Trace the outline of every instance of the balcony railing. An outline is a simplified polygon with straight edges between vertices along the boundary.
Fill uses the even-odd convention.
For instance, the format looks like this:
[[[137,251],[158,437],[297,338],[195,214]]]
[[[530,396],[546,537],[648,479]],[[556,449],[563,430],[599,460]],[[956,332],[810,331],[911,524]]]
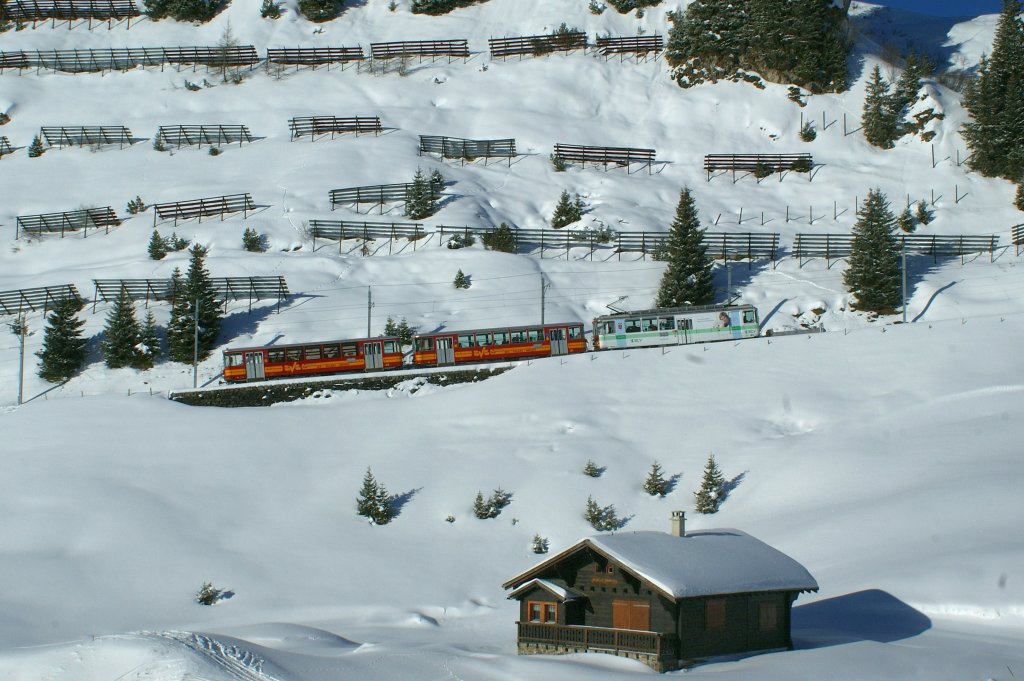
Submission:
[[[605,651],[649,654],[660,658],[676,656],[678,649],[676,637],[655,632],[571,625],[566,626],[550,624],[523,622],[518,622],[518,642],[567,646],[596,651]]]

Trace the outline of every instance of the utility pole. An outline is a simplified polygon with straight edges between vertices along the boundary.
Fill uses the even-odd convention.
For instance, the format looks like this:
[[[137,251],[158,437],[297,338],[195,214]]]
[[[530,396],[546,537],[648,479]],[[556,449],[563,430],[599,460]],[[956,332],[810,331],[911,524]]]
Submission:
[[[545,295],[546,289],[548,285],[545,281],[544,275],[541,273],[541,325],[543,326],[545,322]]]
[[[906,243],[905,238],[902,241],[901,257],[902,259],[902,284],[901,288],[902,304],[902,319],[903,323],[907,323],[907,281],[906,258]]]
[[[197,388],[198,354],[199,326],[200,298],[197,297],[195,302],[194,325],[194,344],[193,367],[193,389]]]
[[[18,326],[20,339],[19,374],[19,384],[17,405],[21,405],[23,402],[24,359],[25,349],[25,338],[27,334],[27,323],[23,314],[19,316]]]
[[[368,285],[367,322],[367,328],[366,337],[369,338],[371,337],[371,311],[373,306],[372,297],[372,287]]]
[[[727,304],[731,304],[732,300],[732,292],[731,269],[731,261],[727,258],[725,264],[726,264],[727,274]]]

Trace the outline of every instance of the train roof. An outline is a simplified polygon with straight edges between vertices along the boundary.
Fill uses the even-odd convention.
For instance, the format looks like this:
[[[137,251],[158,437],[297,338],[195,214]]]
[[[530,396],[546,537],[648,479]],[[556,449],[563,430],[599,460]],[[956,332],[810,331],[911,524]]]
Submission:
[[[286,349],[292,347],[303,347],[313,345],[320,345],[335,344],[370,341],[397,341],[401,342],[401,338],[394,336],[382,336],[378,337],[372,337],[340,339],[321,341],[309,341],[277,345],[257,346],[238,348],[227,348],[222,353],[253,351],[257,350]]]
[[[749,304],[743,304],[739,305],[716,305],[694,306],[687,306],[667,308],[657,308],[614,313],[610,314],[600,315],[594,319],[618,318],[622,317],[651,316],[670,314],[691,313],[711,312],[731,310],[754,309],[754,306]]]
[[[486,328],[465,329],[414,334],[412,338],[420,338],[477,333],[484,333],[501,331],[542,329],[551,327],[570,326],[583,326],[583,322],[575,321],[569,322],[551,322],[543,324],[525,325],[510,325]]]

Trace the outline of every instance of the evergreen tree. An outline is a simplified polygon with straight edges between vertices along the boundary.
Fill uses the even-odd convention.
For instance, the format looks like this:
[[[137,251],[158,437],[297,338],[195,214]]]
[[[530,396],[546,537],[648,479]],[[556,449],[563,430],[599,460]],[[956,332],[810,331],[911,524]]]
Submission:
[[[584,203],[578,194],[571,198],[567,191],[563,191],[551,219],[552,227],[558,229],[578,221],[582,218],[582,212],[584,208]]]
[[[138,346],[141,336],[141,330],[135,315],[134,304],[123,287],[107,316],[103,339],[100,344],[106,365],[110,368],[117,368],[129,366],[137,366],[142,358]]]
[[[189,268],[185,276],[183,292],[191,320],[195,318],[195,306],[198,300],[199,312],[198,357],[200,361],[207,358],[215,346],[219,333],[222,315],[210,275],[205,266],[206,249],[196,243],[189,251],[191,258]],[[188,361],[192,361],[192,338],[188,346]]]
[[[987,59],[983,58],[977,71],[977,78],[966,88],[962,104],[971,114],[972,120],[963,126],[962,134],[972,153],[968,163],[971,168],[987,176],[998,176],[1013,180],[1024,174],[1024,151],[1021,142],[1024,137],[1024,24],[1019,17],[1022,9],[1020,0],[1004,0],[994,37],[992,53]]]
[[[588,476],[596,478],[602,476],[603,470],[595,464],[592,460],[588,460],[586,464],[583,469],[583,473]]]
[[[697,211],[689,188],[684,188],[681,193],[676,212],[664,250],[664,255],[668,265],[662,277],[656,303],[657,307],[675,307],[687,305],[704,305],[713,301],[714,291],[711,269],[712,261],[708,258],[703,240],[704,231],[700,227]]]
[[[478,491],[473,506],[474,515],[479,519],[487,519],[492,517],[490,508],[482,495],[482,491]]]
[[[86,341],[80,334],[85,321],[78,319],[77,314],[82,308],[81,302],[76,297],[65,297],[54,303],[44,331],[43,348],[36,354],[41,359],[38,375],[49,382],[62,382],[74,375],[84,365],[86,354]]]
[[[901,303],[901,275],[899,259],[899,245],[894,232],[896,221],[888,208],[886,198],[879,188],[870,191],[863,203],[853,230],[852,248],[843,282],[857,298],[857,309],[885,313],[895,310]]]
[[[301,14],[311,21],[318,22],[328,21],[336,16],[337,12],[337,2],[334,0],[299,0],[298,5],[298,9]]]
[[[247,227],[243,233],[243,246],[246,251],[253,252],[261,252],[264,250],[262,237],[251,227]]]
[[[156,260],[161,260],[168,254],[168,245],[165,239],[160,235],[158,231],[154,229],[148,245],[148,253],[150,258]]]
[[[918,222],[923,225],[927,225],[933,220],[933,213],[928,208],[927,204],[923,199],[917,203],[916,208],[915,216]]]
[[[672,22],[666,46],[666,56],[670,64],[677,66],[692,62],[699,67],[710,69],[712,73],[727,74],[739,68],[742,55],[747,51],[747,34],[742,30],[746,20],[745,3],[734,3],[723,0],[694,0],[687,7],[684,14],[672,13],[668,16]]]
[[[169,17],[179,21],[196,21],[205,22],[212,18],[216,11],[220,0],[147,0],[147,15],[154,20]]]
[[[912,54],[907,57],[904,68],[895,86],[891,100],[892,112],[897,129],[897,134],[903,134],[903,120],[917,99],[917,95],[921,84],[921,72],[916,56]]]
[[[191,363],[193,359],[194,329],[194,318],[192,312],[192,306],[189,302],[186,294],[184,280],[179,269],[175,267],[171,278],[172,306],[167,330],[168,356],[171,361],[186,363]]]
[[[393,519],[393,510],[391,506],[391,501],[385,486],[377,481],[368,466],[359,494],[356,507],[358,515],[369,518],[372,522],[378,525],[385,525]]]
[[[1017,209],[1024,212],[1024,180],[1020,180],[1017,186],[1015,196],[1014,204]]]
[[[509,253],[514,253],[516,249],[516,236],[512,229],[505,223],[501,223],[494,231],[484,235],[482,238],[484,245],[491,250]]]
[[[160,357],[161,353],[161,345],[154,315],[150,309],[146,315],[140,332],[139,345],[139,355],[136,367],[140,369],[147,369],[152,367]]]
[[[547,553],[549,544],[547,538],[542,537],[538,534],[535,534],[532,541],[532,551],[536,554],[542,554]]]
[[[410,326],[404,316],[400,322],[396,322],[393,318],[389,316],[385,324],[384,333],[385,336],[398,337],[404,345],[412,344],[413,337],[418,329]]]
[[[431,184],[421,169],[417,168],[412,184],[408,191],[406,199],[405,214],[415,220],[423,219],[432,215],[437,211],[437,204],[435,198],[438,191]]]
[[[39,135],[35,135],[28,149],[27,153],[30,158],[35,158],[40,156],[44,153],[44,149],[42,141]]]
[[[656,460],[652,465],[651,469],[644,483],[643,488],[649,495],[664,497],[669,491],[669,482],[664,478],[662,468]]]
[[[455,288],[460,289],[468,289],[471,285],[470,281],[466,276],[460,268],[455,277],[453,284]]]
[[[906,233],[912,233],[915,229],[915,222],[914,217],[909,206],[907,206],[896,219],[896,223],[900,230]]]
[[[880,67],[876,65],[872,71],[872,75],[867,87],[861,122],[865,137],[870,144],[884,149],[892,148],[896,137],[896,122],[888,84],[881,75]]]
[[[463,7],[467,7],[473,4],[485,2],[487,0],[413,0],[411,7],[412,13],[416,13],[432,15],[439,15],[447,13],[457,8]]]
[[[130,214],[138,214],[145,211],[147,206],[138,194],[135,198],[127,202],[127,212]]]
[[[723,500],[725,484],[724,478],[719,469],[713,455],[710,455],[705,467],[703,480],[700,489],[695,493],[696,509],[698,513],[707,514],[712,514],[717,512]]]
[[[262,18],[269,18],[276,19],[281,16],[280,7],[274,0],[263,0],[260,10],[260,14]]]

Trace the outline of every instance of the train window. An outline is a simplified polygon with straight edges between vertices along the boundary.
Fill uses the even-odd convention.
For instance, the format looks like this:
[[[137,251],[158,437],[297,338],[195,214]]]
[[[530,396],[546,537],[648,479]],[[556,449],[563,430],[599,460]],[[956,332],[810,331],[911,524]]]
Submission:
[[[323,346],[323,354],[324,358],[332,359],[340,357],[340,347],[336,344],[331,344]]]
[[[287,361],[300,361],[302,358],[302,348],[298,347],[288,348],[285,350],[286,356]]]
[[[244,364],[243,355],[240,353],[233,353],[225,355],[225,366],[240,366]]]
[[[417,338],[415,342],[415,346],[416,351],[430,351],[434,349],[434,339],[429,337],[425,338]]]
[[[498,345],[503,344],[509,343],[509,332],[497,332],[493,334],[494,344]]]
[[[641,328],[640,323],[640,319],[626,319],[625,322],[625,329],[624,329],[626,333],[635,333],[640,332]]]
[[[284,361],[284,350],[268,350],[268,363],[279,363]]]
[[[476,334],[476,344],[480,346],[484,346],[491,345],[492,341],[491,334],[485,333],[480,334]]]
[[[475,347],[474,337],[473,335],[458,335],[458,345],[461,347]]]
[[[522,331],[511,331],[510,334],[510,342],[515,343],[521,343],[526,342],[526,332]]]
[[[598,335],[613,335],[615,331],[614,321],[610,320],[599,322],[597,326],[597,331]]]
[[[305,360],[319,360],[321,357],[321,350],[320,346],[306,346],[304,350],[305,352]]]
[[[529,342],[534,342],[534,343],[543,341],[544,337],[543,335],[543,331],[539,329],[533,329],[528,331],[528,336]]]
[[[644,331],[658,331],[658,322],[657,318],[643,318],[641,324]]]
[[[582,327],[577,326],[569,327],[569,339],[580,339],[583,335],[583,331]]]
[[[399,350],[395,341],[384,341],[384,353],[394,353],[399,351]]]
[[[747,310],[743,312],[743,323],[747,324],[756,323],[756,312],[753,310]]]
[[[659,330],[673,330],[675,327],[674,319],[670,317],[663,317],[658,319],[659,326]]]
[[[351,357],[355,357],[359,355],[359,351],[357,343],[352,342],[350,343],[343,343],[341,347],[342,351],[342,355],[347,358]]]

